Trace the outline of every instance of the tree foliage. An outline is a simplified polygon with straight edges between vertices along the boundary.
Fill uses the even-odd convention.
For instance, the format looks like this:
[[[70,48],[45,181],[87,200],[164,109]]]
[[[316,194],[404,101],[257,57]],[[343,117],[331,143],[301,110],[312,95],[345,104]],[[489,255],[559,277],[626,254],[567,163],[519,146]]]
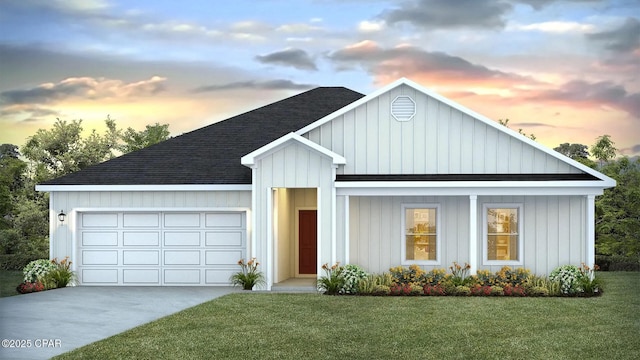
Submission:
[[[601,168],[602,172],[617,181],[617,187],[604,190],[604,194],[596,199],[596,249],[599,254],[608,255],[640,256],[640,159],[630,160],[626,156],[615,161],[611,161]]]
[[[604,163],[615,158],[617,150],[614,146],[615,143],[612,141],[609,135],[602,135],[596,139],[596,143],[591,147],[591,152],[596,159],[600,161],[600,166],[603,166]]]
[[[518,133],[524,136],[528,137],[532,140],[536,140],[537,138],[533,133],[531,134],[526,134],[521,127],[518,129]],[[508,124],[510,120],[508,118],[506,119],[498,119],[498,122],[502,125],[508,128],[509,128],[509,125]]]
[[[147,125],[146,129],[138,132],[129,127],[124,133],[117,128],[115,120],[108,117],[105,121],[106,131],[101,134],[94,130],[87,135],[83,134],[82,120],[68,121],[57,119],[51,129],[39,129],[33,136],[29,137],[22,149],[22,155],[27,161],[22,161],[18,146],[10,144],[0,144],[0,257],[4,254],[20,254],[24,259],[48,257],[49,243],[49,210],[47,194],[37,193],[34,188],[37,183],[78,171],[112,158],[119,154],[137,150],[161,142],[169,137],[168,124]]]
[[[596,163],[589,158],[590,155],[587,147],[589,146],[577,143],[573,144],[568,143],[564,143],[554,148],[554,150],[572,159],[592,168],[596,168]]]
[[[121,137],[124,143],[118,148],[124,153],[132,152],[159,143],[168,139],[170,135],[168,128],[169,124],[162,124],[156,123],[153,125],[146,125],[145,130],[137,131],[130,127],[127,129]]]

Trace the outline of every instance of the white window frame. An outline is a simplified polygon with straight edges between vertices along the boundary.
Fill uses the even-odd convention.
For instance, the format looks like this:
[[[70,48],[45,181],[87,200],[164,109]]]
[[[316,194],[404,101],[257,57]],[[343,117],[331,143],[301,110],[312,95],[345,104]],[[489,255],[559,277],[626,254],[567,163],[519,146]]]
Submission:
[[[440,203],[406,203],[401,205],[402,210],[401,221],[401,265],[440,265],[441,259],[442,238],[441,215]],[[436,213],[436,260],[407,260],[406,255],[406,209],[435,209]]]
[[[483,265],[499,265],[503,266],[508,265],[523,265],[524,245],[524,207],[522,203],[483,203],[483,230],[482,234],[483,250]],[[518,260],[488,260],[488,218],[487,214],[489,208],[513,209],[517,209],[518,217]]]

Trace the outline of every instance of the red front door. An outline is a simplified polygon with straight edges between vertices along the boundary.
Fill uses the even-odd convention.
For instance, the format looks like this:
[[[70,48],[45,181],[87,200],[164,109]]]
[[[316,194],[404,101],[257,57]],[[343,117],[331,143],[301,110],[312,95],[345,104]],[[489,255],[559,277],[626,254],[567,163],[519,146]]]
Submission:
[[[299,270],[299,274],[316,274],[317,268],[317,210],[299,210]]]

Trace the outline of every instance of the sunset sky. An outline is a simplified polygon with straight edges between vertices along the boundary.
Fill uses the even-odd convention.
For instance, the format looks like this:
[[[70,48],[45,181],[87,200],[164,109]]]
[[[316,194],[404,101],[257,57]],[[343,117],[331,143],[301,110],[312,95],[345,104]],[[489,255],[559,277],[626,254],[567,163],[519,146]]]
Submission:
[[[49,128],[56,119],[83,119],[84,128],[101,130],[108,114],[122,128],[143,129],[145,124],[168,123],[174,136],[318,86],[342,86],[367,94],[400,77],[406,77],[494,120],[509,118],[511,127],[535,134],[539,142],[551,148],[565,142],[592,145],[598,136],[609,133],[622,155],[640,155],[640,0],[416,0],[398,1],[366,0],[239,0],[227,1],[21,0],[0,0],[0,142],[21,145],[39,128]]]

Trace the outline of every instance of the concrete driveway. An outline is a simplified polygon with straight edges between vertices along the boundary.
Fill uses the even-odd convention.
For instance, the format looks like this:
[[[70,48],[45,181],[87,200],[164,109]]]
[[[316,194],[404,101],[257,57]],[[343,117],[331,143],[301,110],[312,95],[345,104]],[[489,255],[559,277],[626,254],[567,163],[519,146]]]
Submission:
[[[71,287],[9,297],[0,299],[0,337],[2,344],[0,351],[0,359],[47,359],[51,357],[108,337],[232,292],[237,291],[230,287],[90,287]]]

